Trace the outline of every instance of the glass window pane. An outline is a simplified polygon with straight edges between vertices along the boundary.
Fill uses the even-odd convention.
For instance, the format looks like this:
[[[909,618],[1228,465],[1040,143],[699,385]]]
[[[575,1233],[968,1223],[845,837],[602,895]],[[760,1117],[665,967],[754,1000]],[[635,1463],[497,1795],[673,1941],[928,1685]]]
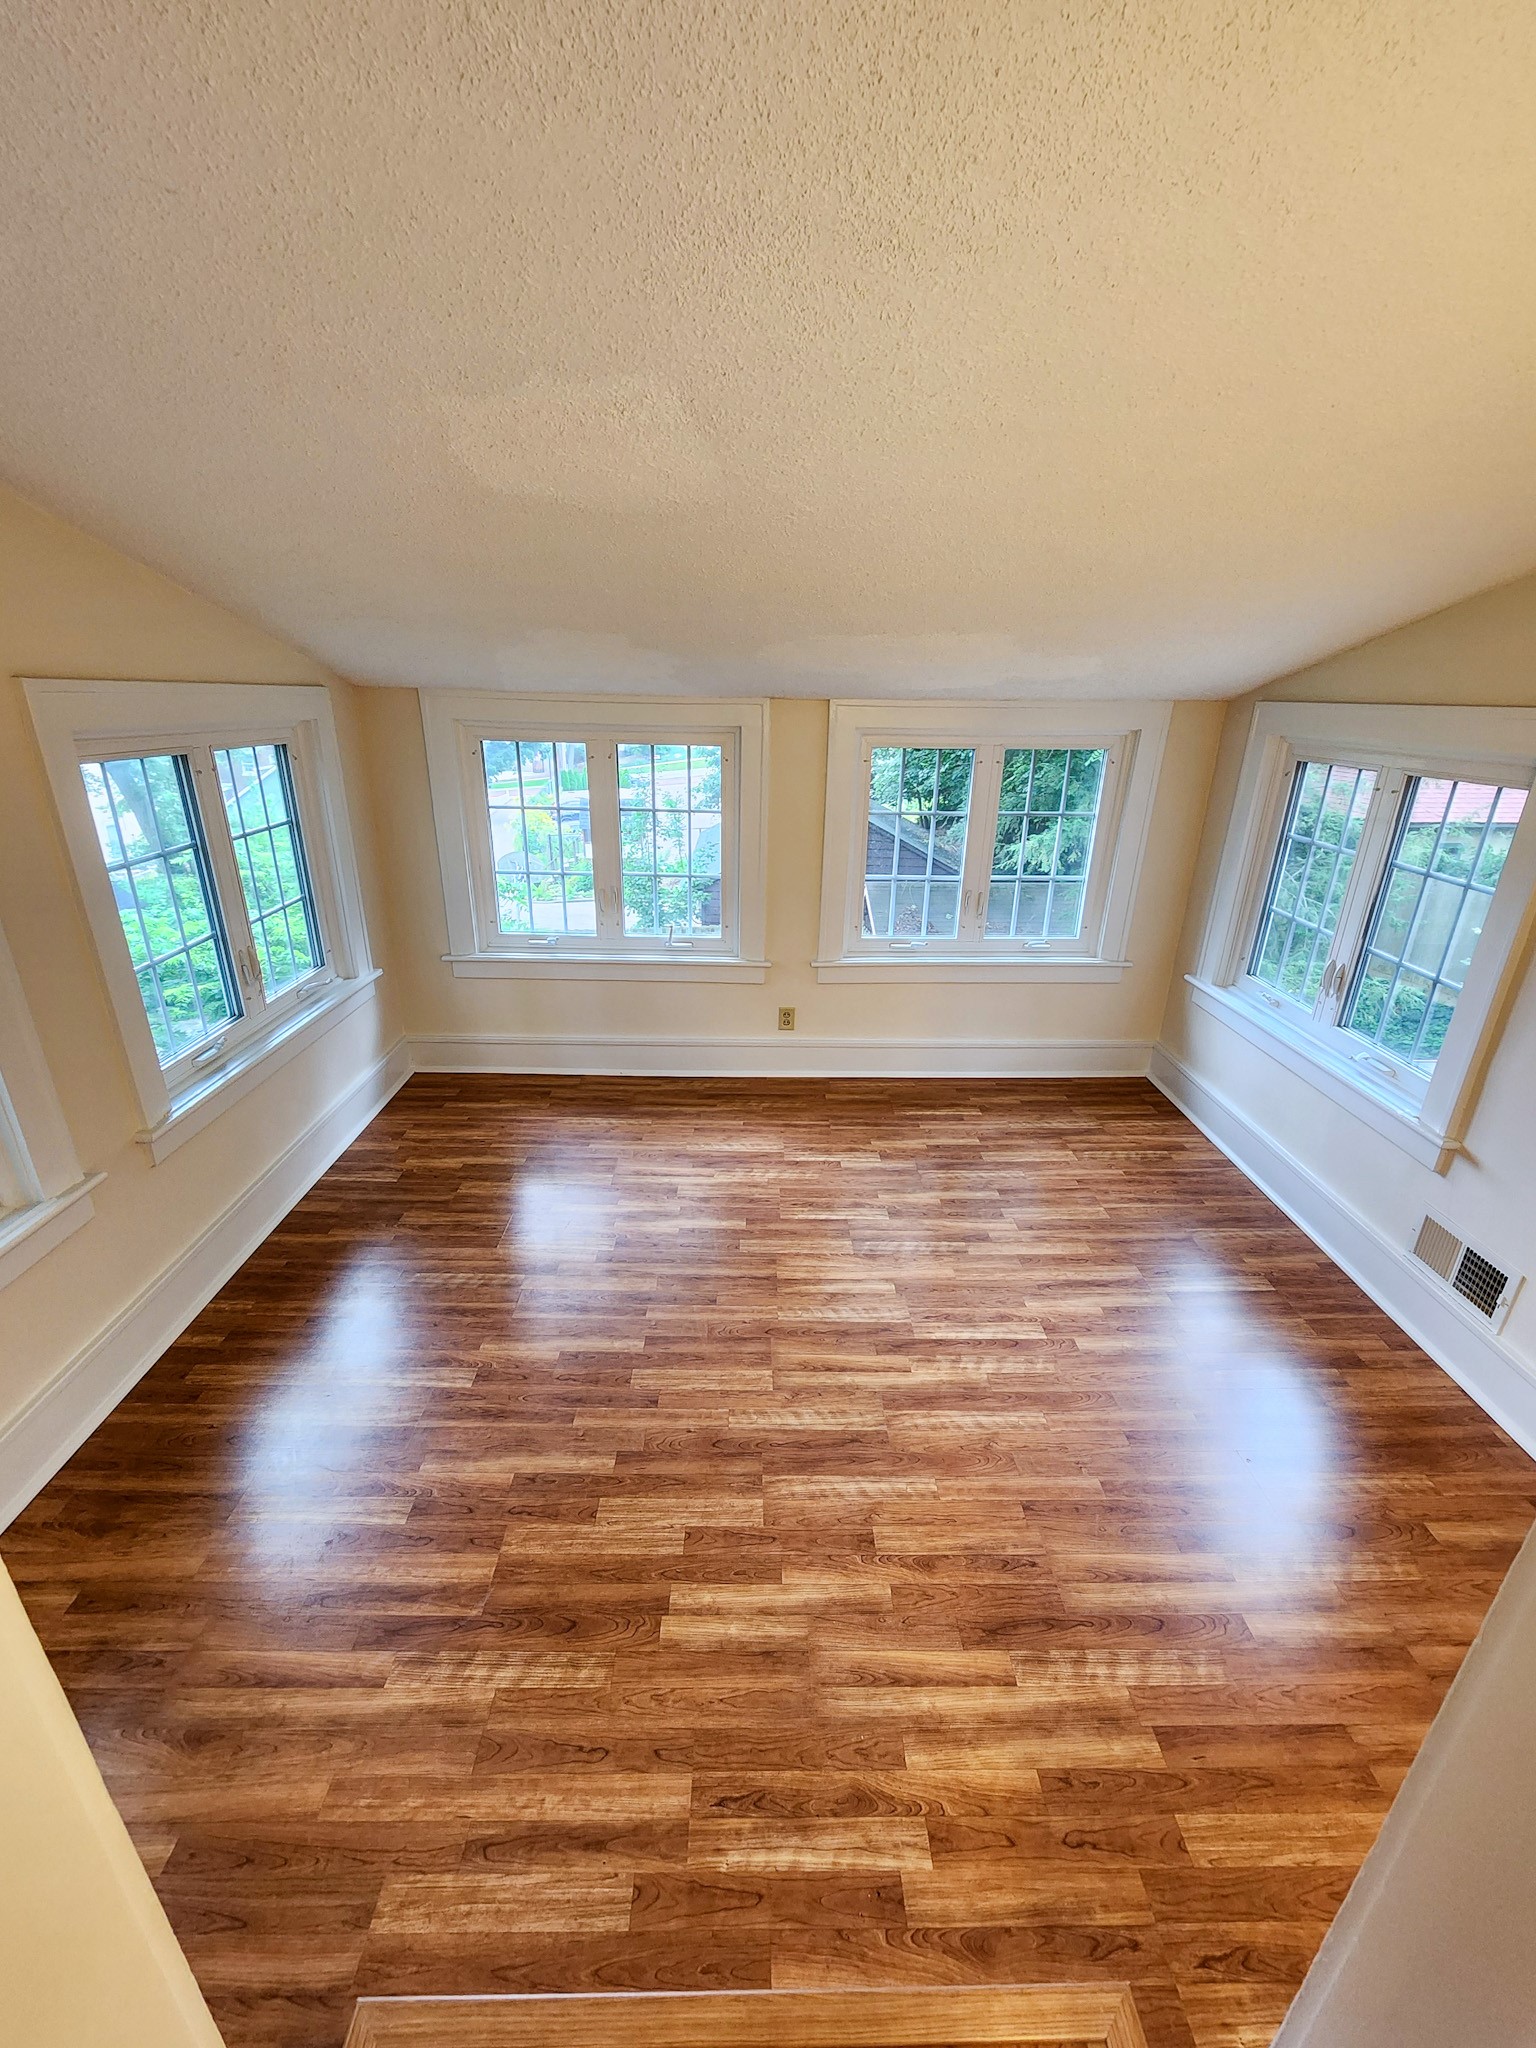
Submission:
[[[688,885],[686,879],[660,879],[657,885],[657,920],[661,928],[686,932],[689,925]]]
[[[695,810],[691,819],[691,871],[695,877],[718,877],[721,873],[722,818],[720,813],[704,810]]]
[[[1005,753],[1000,795],[1000,808],[1003,812],[1018,813],[1028,810],[1031,769],[1036,756],[1028,749],[1010,749]]]
[[[687,876],[690,856],[690,838],[686,811],[680,814],[674,810],[659,812],[656,819],[656,855],[658,874]]]
[[[898,801],[901,782],[901,768],[902,752],[900,748],[874,748],[871,757],[871,810],[895,810],[900,807]]]
[[[1075,749],[1070,752],[1063,809],[1070,813],[1093,812],[1097,808],[1104,758],[1102,750]]]
[[[987,936],[1029,939],[1080,937],[1086,878],[1092,854],[1107,754],[1105,749],[1008,749],[1005,753],[988,899]],[[1000,894],[1001,884],[1014,882],[1010,900]]]
[[[110,868],[120,864],[124,857],[111,798],[107,788],[103,766],[99,763],[85,762],[82,766],[82,776],[102,852]]]
[[[621,744],[617,750],[618,764],[619,799],[621,806],[636,805],[650,808],[653,804],[651,773],[652,759],[650,746],[642,744]]]
[[[1426,1075],[1431,1074],[1444,1040],[1527,794],[1526,790],[1437,778],[1415,778],[1406,788],[1393,849],[1367,930],[1365,962],[1341,1021],[1344,1029]]]
[[[1058,749],[1034,750],[1021,750],[1033,764],[1032,774],[1031,807],[1040,813],[1061,809],[1068,761],[1067,751]]]
[[[892,887],[890,882],[870,879],[865,882],[863,902],[862,931],[866,937],[891,937]]]
[[[934,749],[905,749],[903,753],[900,808],[904,815],[913,816],[931,812],[938,807],[935,793],[938,752]]]
[[[1012,936],[1017,891],[1006,882],[994,882],[989,886],[987,902],[986,936]]]
[[[954,882],[932,882],[929,887],[924,919],[924,930],[928,936],[953,937],[958,930],[959,896],[959,884]]]
[[[1454,882],[1433,878],[1424,883],[1416,916],[1402,957],[1412,966],[1433,975],[1438,972],[1459,915],[1464,893]]]
[[[723,749],[719,745],[636,743],[619,746],[621,864],[626,935],[648,938],[719,938],[723,933],[722,854]]]
[[[865,851],[862,932],[876,939],[954,939],[959,933],[960,885],[964,873],[975,750],[966,748],[874,748],[871,753],[869,808]]]
[[[656,887],[653,874],[637,875],[626,873],[623,878],[623,899],[625,930],[629,934],[651,936],[657,933]]]
[[[648,810],[631,810],[621,815],[620,826],[622,864],[626,870],[653,870],[655,863],[655,836],[653,814]]]
[[[1016,931],[1018,936],[1028,938],[1045,936],[1051,891],[1050,884],[1027,879],[1021,882],[1017,892]]]
[[[1485,920],[1488,898],[1479,891],[1469,891],[1465,895],[1440,976],[1442,985],[1460,989]]]
[[[82,777],[157,1055],[164,1066],[214,1036],[241,1013],[187,758],[175,754],[82,763]]]
[[[324,955],[294,789],[291,759],[285,744],[263,744],[214,750],[214,760],[265,994],[269,1000],[298,984],[323,965]],[[296,943],[293,935],[302,930],[304,943]]]
[[[529,889],[526,875],[498,871],[496,877],[496,892],[498,927],[501,932],[511,935],[526,934],[533,929]]]
[[[175,758],[167,756],[147,758],[134,765],[142,774],[150,799],[161,845],[173,845],[185,832],[185,808]]]
[[[1083,885],[1077,882],[1060,882],[1052,889],[1049,913],[1048,935],[1054,937],[1075,936],[1080,932]]]
[[[152,807],[142,760],[115,760],[103,765],[125,856],[129,858],[155,850],[160,846],[159,827]],[[185,841],[184,821],[178,821],[171,840],[172,845]]]
[[[896,936],[911,937],[922,936],[926,930],[926,907],[927,885],[924,881],[898,881],[893,888],[893,925]]]
[[[593,934],[596,930],[587,749],[584,743],[553,740],[486,740],[481,744],[494,872],[498,931],[507,936]]]
[[[490,812],[490,829],[494,865],[498,873],[520,873],[528,867],[526,836],[522,809],[494,804]]]
[[[1324,762],[1298,762],[1247,972],[1267,986],[1309,1008],[1316,1003],[1376,782],[1374,770]]]
[[[523,805],[541,816],[556,810],[556,784],[553,742],[521,742],[519,748]]]

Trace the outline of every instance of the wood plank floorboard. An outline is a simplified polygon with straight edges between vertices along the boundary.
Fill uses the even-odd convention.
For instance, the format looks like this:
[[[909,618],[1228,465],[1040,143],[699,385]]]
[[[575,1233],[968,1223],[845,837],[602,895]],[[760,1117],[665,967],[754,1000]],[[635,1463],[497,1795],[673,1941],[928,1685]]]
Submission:
[[[1153,2048],[1256,2048],[1269,2041],[1536,1509],[1533,1463],[1150,1086],[1141,1082],[773,1083],[421,1076],[413,1080],[288,1217],[0,1542],[0,1546],[231,2048],[338,2048],[357,1995],[1129,1981]]]

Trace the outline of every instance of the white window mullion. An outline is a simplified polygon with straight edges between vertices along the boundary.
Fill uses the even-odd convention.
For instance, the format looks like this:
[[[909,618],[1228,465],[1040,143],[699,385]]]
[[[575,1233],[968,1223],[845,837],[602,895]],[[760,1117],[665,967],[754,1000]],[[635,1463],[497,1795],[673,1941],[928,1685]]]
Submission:
[[[1379,774],[1339,918],[1315,1013],[1318,1023],[1330,1029],[1336,1026],[1347,993],[1358,971],[1366,924],[1383,879],[1395,834],[1407,777],[1396,768]]]
[[[587,740],[597,944],[617,946],[624,937],[616,741],[608,739]]]
[[[260,963],[257,956],[218,776],[209,745],[200,745],[189,750],[204,839],[212,869],[223,926],[245,1014],[233,1029],[254,1029],[267,1005]]]
[[[958,937],[961,944],[979,944],[984,937],[1006,743],[977,746],[973,766],[962,885],[962,909]]]

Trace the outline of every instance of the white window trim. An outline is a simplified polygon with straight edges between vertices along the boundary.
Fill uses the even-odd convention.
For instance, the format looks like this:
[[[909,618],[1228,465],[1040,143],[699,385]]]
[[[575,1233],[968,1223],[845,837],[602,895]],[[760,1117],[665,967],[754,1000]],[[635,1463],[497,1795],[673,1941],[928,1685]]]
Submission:
[[[770,965],[764,956],[766,901],[766,832],[767,708],[766,701],[514,696],[495,692],[423,690],[421,704],[449,939],[445,959],[460,978],[614,979],[761,983]],[[722,940],[673,946],[625,941],[609,945],[573,935],[535,946],[500,933],[495,919],[490,844],[480,748],[483,739],[585,740],[592,748],[620,742],[723,744],[724,772],[733,779],[736,802],[724,806],[722,837]]]
[[[991,703],[838,701],[831,704],[820,935],[815,970],[820,983],[1048,981],[1118,981],[1130,964],[1125,951],[1172,705],[1165,702]],[[1083,935],[1075,944],[1032,947],[1022,940],[968,945],[945,940],[897,950],[864,940],[860,930],[868,798],[867,750],[877,745],[972,747],[999,743],[1017,747],[1104,747],[1111,753],[1094,841]]]
[[[145,1124],[138,1137],[157,1162],[340,1016],[378,978],[370,957],[331,700],[325,686],[252,685],[26,679],[24,688]],[[163,1070],[151,1035],[80,773],[80,762],[105,752],[162,751],[246,743],[256,738],[287,744],[298,795],[306,855],[327,958],[325,968],[262,1011],[256,1029],[231,1031],[227,1055],[196,1065],[184,1059]]]
[[[83,1174],[4,932],[0,929],[0,1286],[6,1285],[92,1218],[91,1192],[105,1178],[101,1173]]]
[[[1536,804],[1529,804],[1515,834],[1442,1049],[1427,1084],[1419,1077],[1398,1086],[1306,1029],[1283,999],[1267,996],[1246,972],[1297,759],[1333,759],[1416,773],[1461,773],[1469,778],[1529,784],[1536,773],[1536,711],[1499,708],[1282,703],[1268,700],[1256,706],[1196,972],[1189,976],[1195,1003],[1435,1172],[1444,1172],[1460,1148],[1493,1031],[1536,907]],[[1362,842],[1355,893],[1370,898],[1374,879]]]

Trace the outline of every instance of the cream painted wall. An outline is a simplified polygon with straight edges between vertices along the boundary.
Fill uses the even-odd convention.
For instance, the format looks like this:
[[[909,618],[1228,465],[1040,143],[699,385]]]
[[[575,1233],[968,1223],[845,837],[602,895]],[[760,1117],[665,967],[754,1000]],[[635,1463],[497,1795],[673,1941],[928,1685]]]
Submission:
[[[379,818],[385,888],[396,910],[395,968],[402,1019],[411,1034],[629,1034],[714,1040],[773,1034],[779,1005],[796,1006],[798,1038],[1151,1041],[1160,1025],[1223,709],[1205,702],[1176,705],[1166,749],[1128,951],[1134,966],[1119,983],[974,986],[899,984],[881,988],[819,985],[810,964],[817,950],[828,708],[825,700],[777,699],[771,704],[767,954],[774,964],[763,985],[692,984],[680,990],[659,983],[456,979],[441,957],[448,943],[417,692],[385,689],[360,693],[365,750]]]
[[[107,1793],[82,1734],[8,1577],[0,1567],[0,1797],[4,1818],[0,1844],[0,2029],[12,2048],[217,2048],[221,2039],[130,1838]]]
[[[1264,697],[1288,700],[1536,706],[1536,576],[1497,589],[1328,660],[1233,703],[1227,711],[1205,828],[1163,1032],[1164,1044],[1196,1077],[1223,1097],[1392,1242],[1404,1245],[1429,1207],[1461,1234],[1536,1279],[1536,971],[1527,948],[1466,1134],[1466,1150],[1443,1175],[1433,1174],[1193,1003],[1182,977],[1196,959],[1254,705]],[[1506,1344],[1536,1377],[1536,1288],[1535,1284],[1521,1294],[1504,1333]]]
[[[386,976],[366,1003],[157,1166],[135,1141],[140,1115],[18,680],[23,675],[242,682],[327,683],[334,698],[375,957],[386,936],[373,874],[368,803],[359,772],[354,688],[329,677],[307,657],[19,499],[0,491],[0,914],[83,1168],[104,1174],[90,1222],[0,1292],[0,1437],[35,1398],[303,1132],[377,1062],[394,1037]]]

